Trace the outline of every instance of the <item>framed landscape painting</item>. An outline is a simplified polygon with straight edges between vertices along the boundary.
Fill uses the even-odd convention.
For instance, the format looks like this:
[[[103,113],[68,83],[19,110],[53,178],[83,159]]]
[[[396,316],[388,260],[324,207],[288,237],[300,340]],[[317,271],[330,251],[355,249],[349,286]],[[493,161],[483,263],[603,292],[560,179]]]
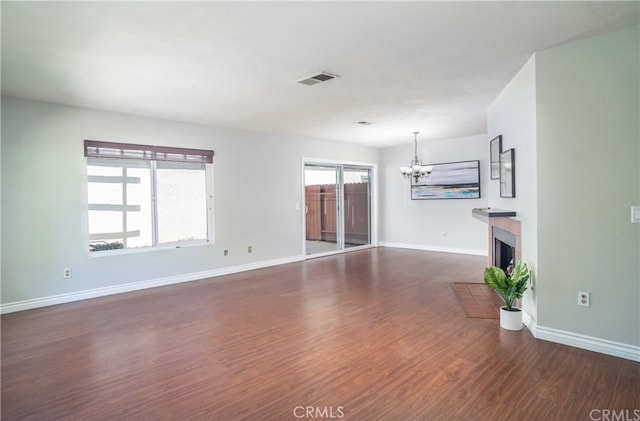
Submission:
[[[416,181],[412,178],[411,187],[411,200],[440,199],[475,199],[480,198],[480,173],[479,160],[467,161],[437,164],[430,164],[432,170],[430,174]]]

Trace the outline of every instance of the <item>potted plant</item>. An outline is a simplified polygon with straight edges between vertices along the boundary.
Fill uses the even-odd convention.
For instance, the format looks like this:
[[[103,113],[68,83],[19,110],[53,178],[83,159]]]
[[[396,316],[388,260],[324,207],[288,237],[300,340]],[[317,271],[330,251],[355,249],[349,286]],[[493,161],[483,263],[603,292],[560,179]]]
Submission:
[[[501,268],[494,266],[485,269],[484,274],[484,282],[490,288],[496,291],[503,300],[505,304],[500,310],[500,326],[505,329],[512,330],[522,330],[522,314],[521,309],[514,307],[515,300],[522,298],[523,294],[527,288],[527,283],[529,279],[529,271],[525,262],[518,260],[512,270],[506,272]]]

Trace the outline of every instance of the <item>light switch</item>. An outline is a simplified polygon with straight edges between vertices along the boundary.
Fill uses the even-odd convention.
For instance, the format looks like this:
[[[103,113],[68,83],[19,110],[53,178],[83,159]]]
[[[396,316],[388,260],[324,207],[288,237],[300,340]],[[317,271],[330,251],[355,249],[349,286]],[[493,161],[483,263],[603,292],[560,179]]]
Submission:
[[[632,206],[631,209],[631,223],[640,223],[640,206]]]

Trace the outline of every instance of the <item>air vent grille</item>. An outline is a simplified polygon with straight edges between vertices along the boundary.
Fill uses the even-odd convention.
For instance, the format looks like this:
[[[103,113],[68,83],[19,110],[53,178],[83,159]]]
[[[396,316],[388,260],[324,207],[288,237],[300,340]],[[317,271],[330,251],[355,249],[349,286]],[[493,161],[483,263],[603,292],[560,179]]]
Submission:
[[[325,82],[338,77],[337,75],[330,74],[326,72],[320,72],[320,73],[301,79],[295,82],[306,85],[314,85],[323,82]]]

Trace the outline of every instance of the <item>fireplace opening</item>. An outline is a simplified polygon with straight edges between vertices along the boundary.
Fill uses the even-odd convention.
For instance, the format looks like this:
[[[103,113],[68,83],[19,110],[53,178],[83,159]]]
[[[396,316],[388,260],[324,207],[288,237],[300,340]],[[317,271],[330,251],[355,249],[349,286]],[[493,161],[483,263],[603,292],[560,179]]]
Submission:
[[[513,268],[515,259],[516,241],[516,236],[509,232],[501,229],[494,226],[492,230],[493,240],[493,252],[494,260],[493,265],[502,268],[506,273],[510,273]]]

